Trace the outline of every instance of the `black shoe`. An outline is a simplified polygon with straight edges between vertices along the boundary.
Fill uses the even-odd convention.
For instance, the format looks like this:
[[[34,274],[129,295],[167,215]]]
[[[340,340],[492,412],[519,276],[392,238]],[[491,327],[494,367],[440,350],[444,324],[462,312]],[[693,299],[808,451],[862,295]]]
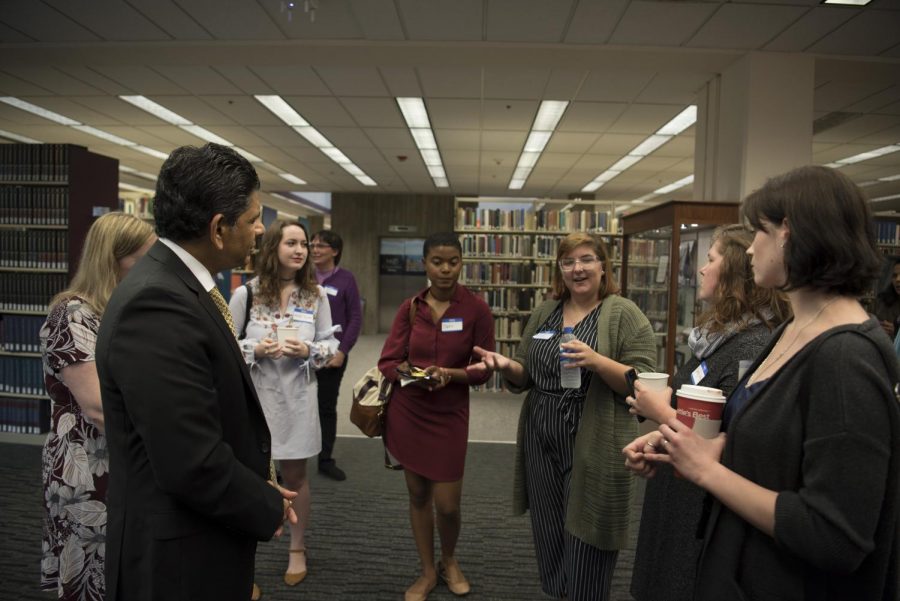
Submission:
[[[335,462],[332,461],[327,463],[319,464],[318,471],[320,474],[337,481],[343,481],[347,478],[345,472],[338,467]]]

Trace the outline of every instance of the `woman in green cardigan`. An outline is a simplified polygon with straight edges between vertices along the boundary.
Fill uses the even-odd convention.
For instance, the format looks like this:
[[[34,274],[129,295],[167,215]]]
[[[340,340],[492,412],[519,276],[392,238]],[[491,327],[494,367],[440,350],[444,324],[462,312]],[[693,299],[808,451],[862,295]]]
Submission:
[[[620,449],[636,436],[636,422],[624,400],[629,390],[624,374],[633,367],[639,372],[654,370],[656,352],[651,324],[634,303],[619,296],[617,284],[610,278],[611,266],[606,246],[601,239],[584,233],[572,233],[560,242],[553,282],[553,299],[544,303],[532,313],[514,358],[476,348],[484,369],[499,371],[514,392],[529,389],[520,416],[517,440],[514,503],[516,513],[530,512],[542,591],[551,596],[572,601],[607,599],[618,550],[626,544],[635,482],[621,461]],[[581,387],[563,390],[560,380],[561,358],[567,359],[564,369],[580,369]],[[562,327],[573,327],[577,340],[560,344]]]

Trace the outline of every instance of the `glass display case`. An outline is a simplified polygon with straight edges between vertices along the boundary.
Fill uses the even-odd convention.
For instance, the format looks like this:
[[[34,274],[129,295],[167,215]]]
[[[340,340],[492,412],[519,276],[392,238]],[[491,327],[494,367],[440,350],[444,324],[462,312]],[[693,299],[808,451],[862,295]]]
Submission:
[[[623,295],[635,302],[648,317],[653,327],[657,343],[657,368],[672,376],[689,358],[688,335],[700,310],[697,300],[698,268],[704,264],[713,230],[720,225],[738,222],[738,205],[732,203],[669,201],[642,211],[624,216],[621,221],[624,238],[621,281]]]

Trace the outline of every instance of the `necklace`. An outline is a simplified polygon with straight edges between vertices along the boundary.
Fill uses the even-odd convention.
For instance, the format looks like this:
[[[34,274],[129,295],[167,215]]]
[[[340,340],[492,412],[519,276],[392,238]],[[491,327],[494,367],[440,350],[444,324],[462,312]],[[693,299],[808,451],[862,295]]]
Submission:
[[[798,329],[797,333],[789,345],[779,354],[773,360],[771,353],[764,359],[760,366],[753,375],[752,381],[747,383],[754,383],[759,380],[761,375],[765,373],[767,369],[778,362],[786,353],[792,349],[799,339],[804,330],[817,320],[828,306],[840,297],[836,297],[825,303],[814,316]]]
[[[283,282],[290,282],[294,281],[294,277],[289,277],[291,278],[278,278]]]

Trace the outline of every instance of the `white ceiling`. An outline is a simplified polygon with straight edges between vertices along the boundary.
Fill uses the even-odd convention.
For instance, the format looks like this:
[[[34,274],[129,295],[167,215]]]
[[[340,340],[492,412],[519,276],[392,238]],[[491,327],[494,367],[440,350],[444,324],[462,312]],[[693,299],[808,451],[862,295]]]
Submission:
[[[613,0],[319,0],[313,23],[298,0],[290,14],[279,0],[0,0],[0,95],[17,97],[165,153],[182,144],[202,144],[201,140],[117,98],[120,94],[142,94],[309,183],[297,190],[441,193],[432,183],[393,98],[397,96],[424,96],[451,186],[449,194],[565,197],[581,188],[688,105],[702,85],[749,51],[813,53],[816,57],[815,119],[838,111],[855,114],[843,123],[814,135],[813,160],[824,163],[900,141],[900,0],[875,0],[864,9],[821,5],[817,0],[665,1]],[[628,202],[694,172],[692,128],[596,191],[598,198]],[[81,144],[139,170],[156,174],[161,161],[0,103],[0,129],[42,141]],[[366,188],[254,100],[253,94],[279,94],[379,184]],[[569,108],[522,192],[506,189],[541,99],[570,100]],[[859,183],[900,174],[900,152],[842,168]],[[866,187],[872,198],[900,194],[900,180]],[[275,174],[260,169],[264,191],[293,189]],[[152,188],[152,182],[123,174],[123,181]]]

